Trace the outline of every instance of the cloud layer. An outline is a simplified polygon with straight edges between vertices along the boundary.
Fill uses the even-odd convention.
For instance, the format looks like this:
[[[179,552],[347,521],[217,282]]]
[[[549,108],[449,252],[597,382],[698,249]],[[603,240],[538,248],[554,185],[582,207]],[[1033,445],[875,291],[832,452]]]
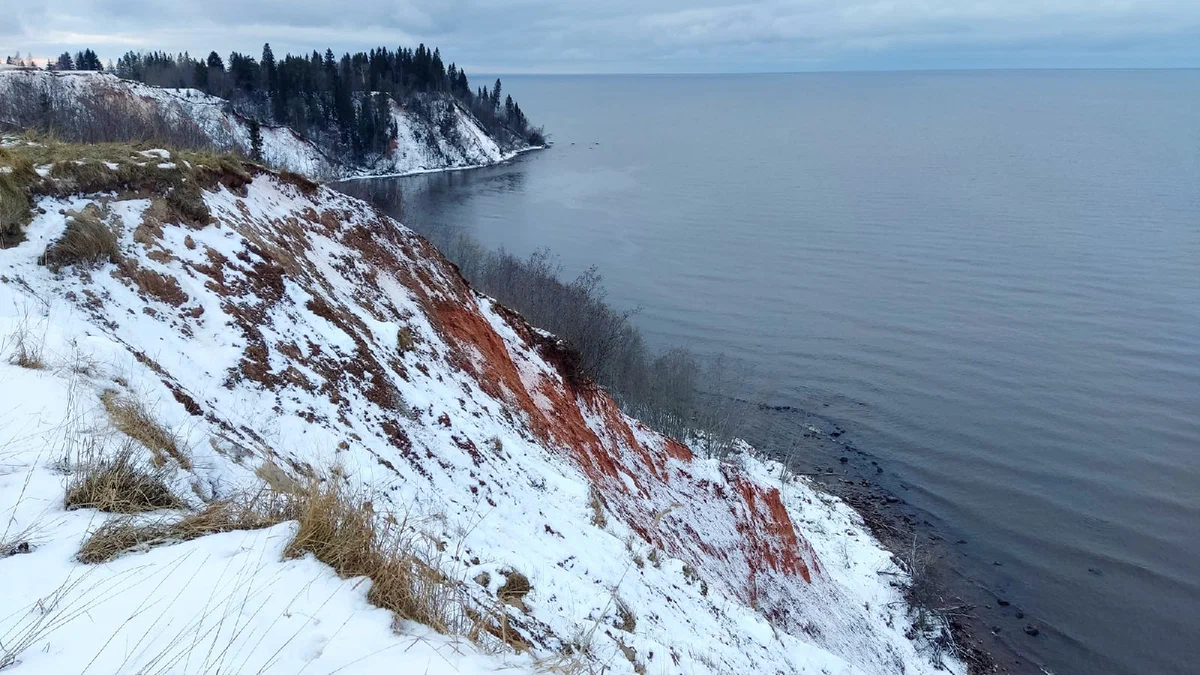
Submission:
[[[256,51],[269,40],[277,52],[332,47],[337,51],[363,49],[375,45],[433,44],[473,72],[710,72],[976,66],[1200,66],[1200,3],[1195,0],[760,0],[741,2],[714,0],[323,0],[58,0],[52,3],[0,0],[0,53],[29,52],[43,56],[90,46],[107,59],[131,49],[203,52]]]

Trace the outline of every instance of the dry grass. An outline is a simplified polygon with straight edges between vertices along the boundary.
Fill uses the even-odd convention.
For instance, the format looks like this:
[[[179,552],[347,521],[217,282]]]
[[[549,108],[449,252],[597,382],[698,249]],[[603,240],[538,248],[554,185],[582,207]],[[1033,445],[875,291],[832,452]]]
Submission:
[[[163,427],[153,416],[143,403],[131,397],[122,395],[110,388],[101,394],[101,401],[113,426],[131,438],[140,442],[153,452],[156,467],[166,466],[168,459],[174,459],[184,470],[190,470],[192,466],[190,459],[178,446],[178,441],[175,434]]]
[[[250,166],[234,155],[197,151],[172,151],[170,160],[139,154],[152,146],[140,143],[114,143],[80,144],[63,142],[49,136],[31,133],[24,136],[24,143],[0,149],[0,248],[7,248],[24,241],[24,228],[32,219],[34,202],[37,197],[110,192],[141,195],[165,195],[171,214],[184,223],[201,226],[212,219],[202,198],[202,189],[215,189],[221,185],[236,190],[246,185],[261,168]],[[34,168],[49,166],[49,178],[42,178]]]
[[[441,573],[442,546],[394,517],[377,514],[371,501],[346,488],[344,476],[336,469],[330,476],[294,484],[285,492],[267,490],[251,499],[218,502],[182,519],[159,519],[151,521],[131,516],[110,520],[90,535],[76,555],[80,562],[93,564],[106,562],[125,553],[189,540],[215,533],[269,527],[288,520],[297,521],[296,533],[283,552],[285,559],[311,555],[345,578],[365,577],[371,580],[367,601],[394,614],[397,620],[413,620],[446,634],[463,636],[481,645],[503,645],[520,652],[532,646],[511,628],[505,610],[473,602],[463,582]],[[506,582],[499,592],[502,600],[520,602],[530,590],[529,578],[512,570],[505,570]]]
[[[631,607],[618,595],[614,594],[613,598],[619,621],[614,627],[628,633],[634,633],[637,624],[636,616]]]
[[[279,172],[279,178],[282,182],[290,184],[296,187],[304,196],[309,197],[313,196],[319,189],[319,184],[300,174],[284,169]]]
[[[204,201],[202,191],[196,181],[187,181],[173,187],[166,195],[165,202],[170,214],[174,220],[197,227],[204,227],[212,221],[211,213]]]
[[[0,150],[0,167],[6,167],[9,171],[0,173],[0,249],[12,247],[24,239],[24,227],[32,217],[29,185],[41,180],[34,170],[33,164],[27,159],[19,157],[5,158],[6,150]]]
[[[416,341],[413,331],[406,325],[398,329],[397,338],[397,349],[402,354],[409,352],[415,347]]]
[[[377,518],[372,503],[346,490],[337,471],[329,479],[312,481],[293,501],[294,507],[292,516],[300,523],[296,535],[285,551],[285,557],[295,557],[308,553],[331,567],[342,577],[367,577],[373,581],[367,600],[377,606],[392,611],[397,617],[423,623],[443,633],[468,634],[470,627],[459,583],[441,573],[436,562],[439,554],[435,545],[425,544],[403,524],[392,518]],[[382,520],[382,530],[375,527]]]
[[[602,529],[607,526],[607,518],[605,514],[605,503],[602,495],[595,485],[592,485],[589,490],[589,504],[592,510],[592,516],[591,521],[594,526]]]
[[[531,582],[527,576],[511,568],[507,568],[499,571],[505,578],[505,582],[497,591],[497,597],[503,602],[525,610],[524,599],[532,589]]]
[[[45,368],[44,351],[42,341],[33,336],[26,326],[22,325],[10,338],[11,344],[11,352],[8,359],[10,364],[33,370],[41,370]]]
[[[66,229],[62,237],[49,246],[41,258],[40,262],[56,272],[68,265],[83,265],[88,266],[115,260],[120,256],[116,236],[112,229],[101,220],[101,214],[95,205],[90,205],[81,212],[70,212]]]
[[[178,508],[184,505],[168,488],[162,471],[138,461],[134,456],[133,448],[128,444],[109,457],[93,452],[74,464],[67,486],[64,504],[67,509],[92,508],[111,513],[132,514],[161,509]]]
[[[94,564],[106,562],[130,551],[147,550],[152,547],[188,541],[207,535],[240,530],[262,529],[283,522],[289,514],[286,505],[277,499],[269,498],[241,502],[224,501],[211,504],[202,511],[174,521],[165,520],[148,522],[129,517],[110,520],[91,534],[81,547],[76,557],[81,563]]]

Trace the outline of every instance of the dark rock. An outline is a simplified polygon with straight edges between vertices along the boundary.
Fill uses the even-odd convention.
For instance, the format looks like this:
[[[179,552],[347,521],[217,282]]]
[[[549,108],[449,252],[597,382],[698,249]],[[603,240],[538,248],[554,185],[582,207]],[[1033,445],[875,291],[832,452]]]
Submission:
[[[1038,628],[1032,625],[1026,625],[1024,628],[1024,632],[1028,635],[1037,637],[1040,633]]]
[[[967,540],[963,539],[959,539],[954,543],[959,544],[966,544],[968,543]]]
[[[839,461],[843,464],[849,463],[848,462],[848,458],[844,456],[843,456],[839,458]]]
[[[880,474],[883,473],[883,469],[881,467],[877,467],[876,470],[876,472]]]
[[[999,599],[998,598],[997,603],[1000,607],[1006,607],[1010,605],[1010,601],[1003,599]]]
[[[1015,614],[1016,619],[1022,619],[1026,616],[1025,615],[1023,611],[1018,610]]]
[[[1100,569],[1092,567],[1088,567],[1088,572],[1094,575],[1099,576],[1103,575],[1103,573]]]

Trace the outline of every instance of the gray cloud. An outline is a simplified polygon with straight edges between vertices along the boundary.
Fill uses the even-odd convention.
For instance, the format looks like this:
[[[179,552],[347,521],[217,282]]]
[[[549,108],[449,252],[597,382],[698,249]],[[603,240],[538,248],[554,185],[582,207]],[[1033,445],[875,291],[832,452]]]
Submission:
[[[637,72],[774,70],[876,67],[1075,65],[1081,57],[1093,65],[1200,65],[1200,3],[1193,0],[663,0],[360,0],[356,2],[319,0],[60,0],[50,3],[0,0],[0,36],[0,52],[32,52],[40,56],[90,46],[108,58],[130,49],[256,52],[266,40],[279,52],[331,47],[338,51],[424,42],[441,47],[446,55],[472,71],[541,72]]]

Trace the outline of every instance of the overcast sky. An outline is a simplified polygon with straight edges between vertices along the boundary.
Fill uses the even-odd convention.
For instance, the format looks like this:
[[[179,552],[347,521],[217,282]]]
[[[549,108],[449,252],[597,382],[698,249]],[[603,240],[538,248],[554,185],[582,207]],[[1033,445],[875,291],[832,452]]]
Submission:
[[[473,73],[738,72],[882,69],[1048,67],[1200,67],[1200,0],[746,0],[260,0],[0,0],[0,53],[29,52],[40,57],[91,46],[106,60],[129,50],[189,50],[193,55],[215,50],[225,56],[233,49],[257,55],[268,40],[277,54],[331,47],[337,52],[426,42]]]

